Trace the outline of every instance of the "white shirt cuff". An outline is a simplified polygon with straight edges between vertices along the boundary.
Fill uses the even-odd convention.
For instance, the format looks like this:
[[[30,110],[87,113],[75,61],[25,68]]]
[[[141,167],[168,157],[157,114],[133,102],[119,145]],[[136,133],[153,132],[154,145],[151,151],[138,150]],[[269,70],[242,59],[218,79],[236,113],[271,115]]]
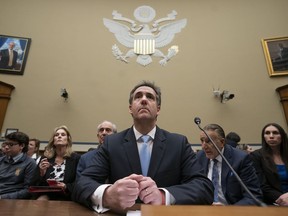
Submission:
[[[108,208],[104,208],[103,206],[102,199],[103,201],[103,196],[104,192],[108,186],[112,185],[110,184],[104,184],[100,186],[94,191],[94,192],[91,196],[91,200],[93,204],[92,207],[97,213],[103,213],[109,210]]]
[[[159,188],[159,189],[164,191],[165,195],[165,203],[166,207],[168,205],[173,205],[175,203],[175,199],[172,194],[168,193],[170,192],[164,188]]]

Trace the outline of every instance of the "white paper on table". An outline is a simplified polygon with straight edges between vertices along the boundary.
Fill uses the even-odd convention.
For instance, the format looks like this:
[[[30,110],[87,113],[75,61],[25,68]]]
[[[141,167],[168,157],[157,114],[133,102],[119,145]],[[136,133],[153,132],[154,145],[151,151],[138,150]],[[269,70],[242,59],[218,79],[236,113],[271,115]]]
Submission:
[[[137,211],[128,211],[126,215],[127,216],[141,216],[141,211],[139,210],[135,210]]]

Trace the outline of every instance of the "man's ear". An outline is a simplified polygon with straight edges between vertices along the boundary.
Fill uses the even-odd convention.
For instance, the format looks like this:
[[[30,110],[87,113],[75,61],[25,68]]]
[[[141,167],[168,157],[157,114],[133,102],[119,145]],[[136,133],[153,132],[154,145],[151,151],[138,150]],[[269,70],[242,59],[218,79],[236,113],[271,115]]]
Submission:
[[[131,107],[133,106],[129,105],[129,113],[132,114],[132,112]]]
[[[23,143],[19,143],[19,145],[21,148],[22,151],[25,146],[25,144]],[[28,148],[28,147],[27,146],[27,148]]]
[[[221,146],[224,147],[225,143],[225,138],[221,138]]]
[[[159,106],[157,106],[157,117],[159,115],[161,107]]]

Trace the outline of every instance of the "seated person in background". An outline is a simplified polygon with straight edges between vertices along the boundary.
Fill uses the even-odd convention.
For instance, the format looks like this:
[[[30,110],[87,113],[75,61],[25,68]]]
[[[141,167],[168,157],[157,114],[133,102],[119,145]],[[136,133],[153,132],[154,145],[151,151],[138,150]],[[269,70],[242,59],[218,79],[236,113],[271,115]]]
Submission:
[[[47,179],[52,179],[57,181],[57,184],[55,186],[61,187],[64,193],[58,192],[54,192],[40,193],[35,197],[39,200],[70,200],[72,191],[74,187],[74,183],[76,176],[76,170],[77,166],[80,156],[72,151],[72,138],[70,132],[66,126],[60,126],[55,128],[51,138],[48,143],[46,150],[41,158],[36,171],[33,181],[34,185],[39,186],[48,186]]]
[[[1,147],[0,157],[7,155],[6,154],[6,144],[5,146],[2,142]]]
[[[235,148],[235,146],[236,148],[241,139],[239,135],[238,134],[234,132],[231,132],[227,134],[226,137],[226,144],[227,144]]]
[[[48,146],[45,146],[44,149],[43,154],[39,156],[36,160],[36,164],[38,165],[40,161],[41,158],[42,160],[41,156],[46,155],[50,154],[49,153],[48,148]]]
[[[261,136],[262,142],[262,148],[254,151],[250,154],[253,160],[261,182],[261,186],[263,193],[264,198],[264,202],[271,205],[274,204],[282,206],[288,206],[288,144],[287,135],[284,130],[281,126],[275,123],[268,123],[262,130]]]
[[[82,155],[79,161],[77,168],[77,179],[83,171],[84,170],[90,165],[93,164],[93,158],[96,153],[97,152],[99,147],[103,144],[105,136],[110,134],[117,133],[117,130],[116,125],[111,122],[107,121],[104,121],[98,125],[97,130],[97,136],[99,143],[99,144],[98,148],[90,151]]]
[[[28,148],[27,155],[32,158],[33,158],[36,162],[39,156],[40,156],[39,152],[40,144],[40,140],[33,138],[34,139],[30,139],[29,142]]]
[[[0,199],[25,199],[30,198],[30,194],[28,190],[31,180],[36,168],[36,162],[31,158],[26,155],[29,138],[25,133],[19,132],[14,132],[5,136],[5,140],[2,144],[2,148],[5,148],[6,155],[0,158]]]
[[[253,150],[253,149],[250,145],[246,144],[239,144],[238,143],[237,148],[244,151],[249,154],[254,151]]]
[[[199,162],[204,168],[206,175],[212,180],[215,189],[214,194],[214,205],[258,205],[242,187],[229,167],[213,145],[203,131],[202,131],[200,135],[202,150],[196,154]],[[209,124],[203,128],[215,143],[224,156],[234,169],[247,187],[256,198],[262,201],[262,194],[259,181],[254,168],[253,163],[248,154],[243,151],[226,144],[225,141],[225,133],[222,127],[216,124]]]
[[[148,81],[144,81],[137,85],[131,90],[129,100],[129,112],[133,118],[134,124],[132,127],[121,132],[107,136],[94,157],[94,164],[84,170],[77,181],[73,195],[74,200],[91,208],[98,212],[103,212],[110,210],[117,212],[125,212],[137,202],[154,205],[189,204],[199,205],[212,204],[213,198],[213,186],[211,182],[203,173],[203,171],[197,162],[195,153],[193,152],[189,143],[185,136],[169,132],[159,128],[156,123],[161,107],[161,92],[159,87]],[[105,183],[108,178],[108,184]]]
[[[236,133],[235,132],[231,132],[227,134],[225,140],[226,138],[226,144],[230,145],[235,148],[235,147],[242,150],[247,152],[248,154],[252,152],[253,151],[252,147],[247,144],[239,144],[240,140],[241,140],[240,136]]]

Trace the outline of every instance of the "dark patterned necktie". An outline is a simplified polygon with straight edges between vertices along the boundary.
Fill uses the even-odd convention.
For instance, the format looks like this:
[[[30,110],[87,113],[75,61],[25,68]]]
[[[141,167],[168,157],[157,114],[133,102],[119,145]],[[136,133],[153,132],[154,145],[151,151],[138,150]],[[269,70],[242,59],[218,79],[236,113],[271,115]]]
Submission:
[[[212,174],[212,182],[214,186],[214,202],[219,202],[218,191],[219,193],[219,174],[217,166],[218,161],[216,160],[218,159],[213,159],[214,165],[213,163]]]

